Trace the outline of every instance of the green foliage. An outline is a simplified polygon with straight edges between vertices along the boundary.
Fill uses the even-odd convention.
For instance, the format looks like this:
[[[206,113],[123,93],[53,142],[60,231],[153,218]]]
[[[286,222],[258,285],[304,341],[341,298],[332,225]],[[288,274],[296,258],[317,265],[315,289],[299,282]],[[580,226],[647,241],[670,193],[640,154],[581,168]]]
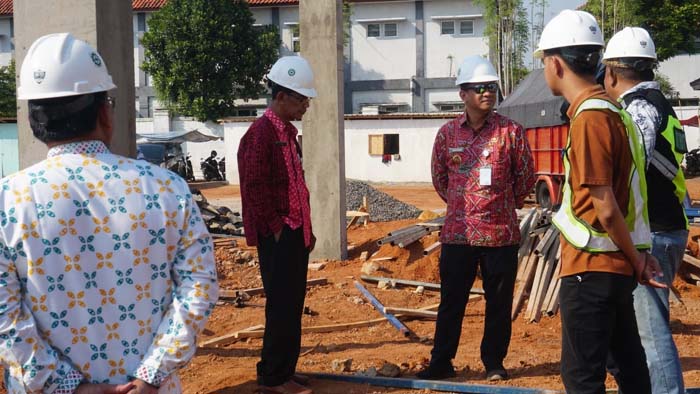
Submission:
[[[671,83],[667,76],[656,71],[654,80],[659,83],[661,91],[665,97],[670,99],[676,96],[677,92]]]
[[[9,118],[16,118],[17,114],[16,85],[16,75],[15,62],[13,58],[8,66],[0,67],[0,117]]]
[[[151,75],[158,98],[169,110],[194,117],[201,121],[214,120],[233,113],[235,99],[255,99],[266,90],[260,82],[277,57],[280,43],[279,34],[275,26],[254,27],[252,14],[245,0],[169,0],[166,5],[153,15],[148,22],[149,29],[143,36],[142,43],[145,49],[145,58],[142,68]]]
[[[696,43],[700,29],[700,1],[695,0],[589,0],[583,8],[595,16],[603,29],[607,40],[616,32],[627,26],[641,26],[649,31],[656,45],[658,60],[662,61],[681,53],[694,53],[699,50]]]
[[[474,0],[474,4],[483,8],[486,25],[485,33],[489,40],[489,45],[491,56],[491,60],[499,73],[501,86],[505,95],[509,94],[523,76],[524,64],[524,57],[528,49],[529,39],[529,29],[526,11],[521,0]]]

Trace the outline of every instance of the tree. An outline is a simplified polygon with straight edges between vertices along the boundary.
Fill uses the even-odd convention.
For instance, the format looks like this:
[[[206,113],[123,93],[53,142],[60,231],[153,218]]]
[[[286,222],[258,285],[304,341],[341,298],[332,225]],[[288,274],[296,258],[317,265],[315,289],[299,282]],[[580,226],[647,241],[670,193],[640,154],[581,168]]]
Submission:
[[[504,95],[508,95],[522,78],[528,73],[524,63],[524,57],[528,48],[529,36],[527,14],[521,0],[474,0],[475,4],[481,6],[484,10],[486,28],[485,33],[489,40],[489,46],[492,57],[492,62],[498,71]]]
[[[16,77],[15,62],[13,58],[8,66],[0,67],[0,117],[9,118],[16,118],[17,114],[16,85]]]
[[[676,0],[589,0],[583,8],[595,16],[603,29],[606,41],[616,32],[627,26],[641,26],[648,30],[654,41],[659,62],[681,53],[693,53],[698,50],[696,42],[700,28],[700,1]]]
[[[202,121],[213,120],[233,113],[235,99],[255,99],[266,90],[261,82],[272,64],[276,60],[280,43],[279,34],[275,26],[253,27],[254,18],[245,0],[170,0],[148,20],[148,31],[144,33],[142,43],[145,49],[145,58],[142,69],[151,75],[158,99],[170,110],[182,114],[192,116]]]

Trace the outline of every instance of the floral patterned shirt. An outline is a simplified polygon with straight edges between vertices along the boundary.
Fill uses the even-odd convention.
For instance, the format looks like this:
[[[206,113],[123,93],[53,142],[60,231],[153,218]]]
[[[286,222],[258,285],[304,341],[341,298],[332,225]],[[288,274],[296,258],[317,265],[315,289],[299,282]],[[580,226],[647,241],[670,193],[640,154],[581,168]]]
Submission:
[[[111,154],[101,141],[85,141],[60,145],[50,149],[46,160],[0,181],[0,360],[6,368],[5,383],[9,393],[72,393],[81,382],[122,384],[135,377],[160,387],[159,393],[182,393],[175,370],[184,367],[195,352],[197,335],[203,328],[219,295],[211,239],[185,181],[173,173],[145,162]]]
[[[432,178],[434,187],[440,196],[447,204],[446,216],[439,240],[443,243],[493,247],[519,244],[520,238],[519,227],[515,209],[523,206],[525,197],[531,192],[535,182],[534,164],[529,145],[522,127],[508,118],[495,113],[489,114],[482,129],[475,130],[468,125],[465,112],[441,127],[436,136],[432,157]]]

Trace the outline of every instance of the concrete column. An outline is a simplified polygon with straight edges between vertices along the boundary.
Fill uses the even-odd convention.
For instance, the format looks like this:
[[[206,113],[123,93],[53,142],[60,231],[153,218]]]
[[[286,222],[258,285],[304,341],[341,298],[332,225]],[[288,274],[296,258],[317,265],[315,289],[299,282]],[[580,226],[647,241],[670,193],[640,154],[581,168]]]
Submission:
[[[43,35],[52,33],[69,32],[78,38],[85,40],[95,47],[103,58],[118,89],[109,93],[115,96],[117,103],[114,124],[114,136],[111,148],[113,152],[124,155],[135,156],[135,110],[132,10],[131,1],[80,0],[60,0],[56,1],[36,0],[14,0],[15,52],[18,75],[25,55],[34,40]],[[44,144],[34,138],[27,119],[27,108],[26,101],[19,101],[18,124],[20,167],[25,168],[45,158],[47,150]]]
[[[312,256],[314,258],[347,259],[345,183],[345,172],[343,98],[343,59],[342,0],[300,0],[300,35],[302,56],[308,60],[315,74],[315,85],[319,96],[312,100],[310,108],[303,120],[303,139],[304,167],[311,196],[312,222],[317,239],[316,248]]]

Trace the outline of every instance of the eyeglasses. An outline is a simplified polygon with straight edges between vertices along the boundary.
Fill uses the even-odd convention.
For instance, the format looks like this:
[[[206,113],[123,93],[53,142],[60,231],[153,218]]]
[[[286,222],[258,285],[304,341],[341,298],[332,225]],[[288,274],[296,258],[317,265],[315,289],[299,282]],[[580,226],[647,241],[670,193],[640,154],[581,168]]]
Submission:
[[[478,84],[467,86],[467,90],[472,90],[476,93],[478,94],[482,94],[486,92],[487,91],[493,93],[497,92],[498,90],[498,84],[494,82],[489,83],[479,84]]]

